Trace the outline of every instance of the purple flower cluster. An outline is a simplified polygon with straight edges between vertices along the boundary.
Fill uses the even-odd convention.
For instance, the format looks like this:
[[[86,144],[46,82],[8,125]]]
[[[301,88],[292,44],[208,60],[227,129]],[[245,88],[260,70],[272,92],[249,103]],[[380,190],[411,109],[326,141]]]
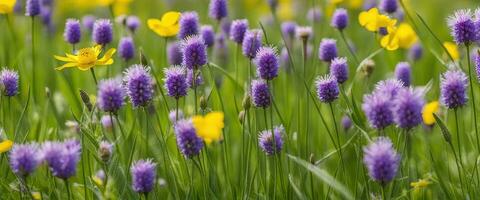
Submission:
[[[256,56],[254,62],[257,67],[257,73],[259,77],[265,80],[271,80],[276,77],[278,76],[279,60],[277,53],[275,48],[270,47],[261,47],[258,51]]]
[[[182,63],[183,56],[181,48],[181,45],[177,42],[173,42],[168,45],[167,50],[168,61],[170,65],[181,65]]]
[[[415,43],[409,50],[408,55],[409,59],[413,61],[417,61],[420,60],[423,55],[423,51],[422,47],[420,43]]]
[[[238,44],[242,44],[243,42],[244,36],[249,26],[248,21],[245,19],[241,19],[239,20],[235,20],[231,23],[230,30],[230,39],[234,41],[234,42]]]
[[[259,145],[262,150],[266,155],[270,156],[274,155],[282,150],[283,146],[283,139],[282,135],[283,135],[285,131],[282,125],[274,128],[273,134],[272,135],[272,130],[265,130],[261,132],[260,132],[258,141]]]
[[[347,59],[344,57],[337,57],[333,59],[330,65],[330,75],[334,77],[337,81],[337,82],[341,84],[348,80],[349,73]]]
[[[442,74],[441,79],[440,94],[441,92],[441,101],[444,105],[450,109],[456,109],[461,107],[466,104],[468,99],[467,94],[468,80],[466,74],[459,70],[450,70]]]
[[[79,41],[80,43],[81,35],[81,30],[79,21],[76,19],[67,19],[65,26],[64,33],[64,40],[69,43],[72,44],[77,44]]]
[[[477,40],[477,27],[476,27],[473,19],[472,18],[472,14],[470,10],[457,10],[453,15],[449,16],[447,20],[449,26],[451,30],[451,34],[457,44],[467,44],[473,42]]]
[[[252,30],[247,31],[244,37],[242,44],[242,51],[243,55],[249,59],[254,59],[258,51],[262,45],[262,34],[261,30],[256,29],[252,29]]]
[[[251,91],[252,101],[255,106],[261,108],[267,108],[271,103],[271,98],[270,94],[269,87],[265,81],[261,79],[257,79],[259,80],[253,80],[251,84]]]
[[[381,130],[387,127],[393,123],[393,114],[391,110],[392,106],[391,99],[388,98],[387,95],[383,95],[379,93],[369,94],[364,96],[363,101],[362,108],[364,112],[371,127]]]
[[[167,91],[167,95],[173,97],[177,99],[186,95],[188,86],[186,78],[185,69],[181,67],[177,66],[173,66],[164,70],[165,76],[164,80],[165,82],[165,88]]]
[[[78,161],[80,160],[81,151],[81,147],[80,143],[76,140],[67,140],[63,142],[48,142],[44,143],[41,150],[42,154],[42,158],[46,161],[52,174],[57,177],[63,179],[67,179],[75,175]]]
[[[176,122],[174,128],[176,136],[177,142],[178,147],[181,153],[187,158],[192,158],[200,153],[200,152],[204,145],[203,140],[199,137],[197,136],[196,131],[191,121],[183,119]]]
[[[394,122],[401,128],[409,130],[409,129],[413,128],[422,123],[423,118],[422,117],[422,110],[424,103],[423,97],[420,91],[409,88],[402,88],[398,93],[396,97],[393,101],[393,106],[392,110],[394,118]]]
[[[322,39],[321,43],[320,43],[318,55],[319,59],[326,62],[331,62],[336,56],[337,58],[337,51],[336,40],[334,39],[324,38],[326,39]]]
[[[397,11],[398,5],[397,0],[381,0],[379,6],[379,8],[383,11],[387,13],[395,13]]]
[[[39,149],[37,144],[33,143],[29,144],[18,144],[14,145],[9,155],[10,165],[14,173],[21,177],[26,177],[35,171],[39,164],[40,164],[41,160],[38,156],[37,153]]]
[[[405,87],[409,87],[411,84],[411,78],[412,74],[410,64],[407,62],[400,62],[396,65],[395,70],[395,78],[400,81],[402,82]]]
[[[139,160],[134,163],[131,168],[132,182],[132,187],[135,192],[144,194],[148,193],[152,191],[154,187],[156,179],[156,163],[152,162],[152,160],[148,159],[146,160]]]
[[[17,72],[12,70],[7,69],[3,69],[0,73],[0,85],[1,91],[5,96],[10,97],[17,95],[19,90],[19,76]]]
[[[348,25],[348,14],[346,9],[342,8],[337,8],[339,9],[336,9],[332,16],[331,22],[331,26],[341,31],[345,29]]]
[[[227,2],[227,0],[211,0],[209,6],[209,17],[218,21],[219,21],[223,18],[227,17],[228,13]]]
[[[27,0],[26,3],[26,16],[34,17],[35,16],[39,15],[41,11],[41,7],[40,2],[39,0]]]
[[[200,30],[200,34],[204,42],[207,47],[212,47],[214,45],[215,39],[215,34],[212,26],[208,25],[203,25],[205,26],[201,26]]]
[[[315,83],[316,87],[317,95],[320,101],[324,103],[330,103],[337,99],[339,95],[339,88],[337,80],[333,76],[329,75],[325,75],[325,76],[317,78],[316,82]]]
[[[135,56],[135,45],[132,38],[130,37],[124,37],[119,41],[118,48],[118,52],[121,58],[127,61],[131,59]]]
[[[127,94],[129,97],[133,106],[136,107],[142,107],[146,106],[150,103],[153,98],[153,80],[149,72],[150,68],[140,65],[133,65],[125,71],[125,75],[124,80]]]
[[[368,170],[369,176],[373,179],[378,182],[383,186],[390,182],[396,176],[401,159],[395,150],[392,143],[389,138],[383,137],[378,137],[375,141],[364,148],[364,157],[363,161]]]
[[[179,21],[180,29],[178,34],[178,38],[181,39],[185,39],[190,36],[197,35],[199,32],[199,21],[198,14],[195,12],[183,12],[181,16]]]
[[[102,111],[107,112],[115,113],[116,112],[124,105],[125,93],[124,89],[120,80],[118,79],[108,79],[100,82],[98,86],[97,103],[98,106]]]
[[[281,24],[281,28],[283,36],[284,36],[288,39],[291,40],[295,37],[297,25],[294,21],[286,21]]]
[[[207,55],[206,46],[204,40],[198,35],[188,36],[183,42],[182,45],[183,58],[182,64],[189,69],[199,69],[199,68],[207,63]]]
[[[113,30],[112,23],[107,19],[99,19],[95,21],[93,28],[92,35],[93,41],[97,43],[98,44],[103,45],[107,44],[111,42],[113,38]]]
[[[136,16],[128,16],[126,19],[125,24],[128,29],[132,32],[135,32],[138,28],[140,25],[140,19]]]

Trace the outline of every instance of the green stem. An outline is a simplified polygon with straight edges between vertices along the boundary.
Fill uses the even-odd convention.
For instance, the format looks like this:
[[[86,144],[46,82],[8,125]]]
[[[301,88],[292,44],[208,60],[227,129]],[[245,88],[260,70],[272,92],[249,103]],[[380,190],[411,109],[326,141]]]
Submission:
[[[68,198],[68,200],[72,199],[71,198],[71,192],[69,184],[67,179],[64,179],[64,184],[65,182]]]
[[[90,68],[90,71],[96,85],[98,85],[98,82],[96,77],[95,72],[93,68]]]
[[[343,158],[342,148],[340,139],[339,135],[339,131],[338,131],[336,119],[334,114],[333,107],[332,103],[329,103],[329,105],[333,122],[334,128],[336,135],[336,137],[338,145],[338,149],[342,165],[342,168],[345,169],[345,166]]]
[[[476,105],[475,96],[473,88],[472,73],[471,66],[470,51],[470,47],[468,43],[466,46],[467,54],[469,78],[470,88],[471,97],[472,99],[471,104],[473,109],[473,113],[474,119],[473,123],[475,130],[475,134],[476,138],[477,146],[478,151],[480,152],[480,141],[478,133],[477,119],[476,110]]]
[[[36,59],[35,52],[35,19],[33,15],[31,18],[31,45],[32,67],[32,83],[31,85],[32,89],[32,93],[35,94],[36,88],[36,72],[35,63]],[[33,99],[35,103],[36,101],[36,95],[33,95]]]

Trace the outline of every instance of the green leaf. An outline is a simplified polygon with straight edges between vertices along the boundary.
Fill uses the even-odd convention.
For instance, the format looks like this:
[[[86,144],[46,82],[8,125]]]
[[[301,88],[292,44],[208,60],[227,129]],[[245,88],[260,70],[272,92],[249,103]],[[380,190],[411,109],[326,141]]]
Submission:
[[[319,168],[315,166],[304,160],[289,154],[288,153],[288,157],[295,162],[309,170],[311,172],[323,182],[331,187],[343,196],[345,199],[352,200],[354,199],[351,193],[343,184],[339,182],[325,170]]]
[[[292,187],[298,198],[302,200],[306,200],[307,199],[305,195],[303,194],[295,183],[291,174],[288,175],[289,182]]]
[[[434,113],[433,114],[433,115],[441,130],[443,136],[447,143],[451,143],[451,136],[450,132],[442,120]]]

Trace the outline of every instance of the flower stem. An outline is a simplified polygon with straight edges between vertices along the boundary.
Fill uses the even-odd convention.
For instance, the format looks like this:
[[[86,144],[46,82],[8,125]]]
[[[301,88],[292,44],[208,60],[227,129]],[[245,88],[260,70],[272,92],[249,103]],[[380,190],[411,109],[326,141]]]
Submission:
[[[33,15],[31,18],[31,47],[32,67],[32,85],[31,83],[33,97],[34,102],[36,102],[36,97],[35,93],[36,89],[36,73],[35,62],[36,58],[35,53],[35,19]]]
[[[71,192],[69,184],[67,179],[64,179],[64,184],[65,182],[68,198],[68,200],[72,199],[71,198]]]
[[[337,124],[334,113],[333,108],[333,107],[332,103],[329,103],[329,107],[330,107],[331,114],[336,135],[336,137],[338,145],[338,149],[342,165],[343,169],[345,169],[345,165],[343,160],[343,156],[341,143],[339,135],[339,130],[338,132]]]
[[[473,115],[474,119],[473,123],[475,130],[475,134],[476,138],[477,146],[478,151],[480,152],[480,141],[478,133],[477,120],[476,109],[475,102],[476,104],[475,97],[475,93],[474,95],[472,76],[470,53],[470,47],[467,43],[466,47],[468,64],[469,79],[470,87],[470,91],[472,100],[471,102],[473,110]],[[461,155],[460,156],[461,158]]]
[[[98,85],[98,82],[93,68],[90,68],[90,71],[96,85]]]

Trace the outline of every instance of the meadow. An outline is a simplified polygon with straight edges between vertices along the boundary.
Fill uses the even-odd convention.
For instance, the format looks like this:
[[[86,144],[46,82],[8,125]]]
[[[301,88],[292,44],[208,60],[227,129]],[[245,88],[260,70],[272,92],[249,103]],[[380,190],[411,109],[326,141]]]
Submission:
[[[480,115],[480,2],[470,0],[145,0],[0,0],[0,199],[314,199],[478,199],[480,195]]]

